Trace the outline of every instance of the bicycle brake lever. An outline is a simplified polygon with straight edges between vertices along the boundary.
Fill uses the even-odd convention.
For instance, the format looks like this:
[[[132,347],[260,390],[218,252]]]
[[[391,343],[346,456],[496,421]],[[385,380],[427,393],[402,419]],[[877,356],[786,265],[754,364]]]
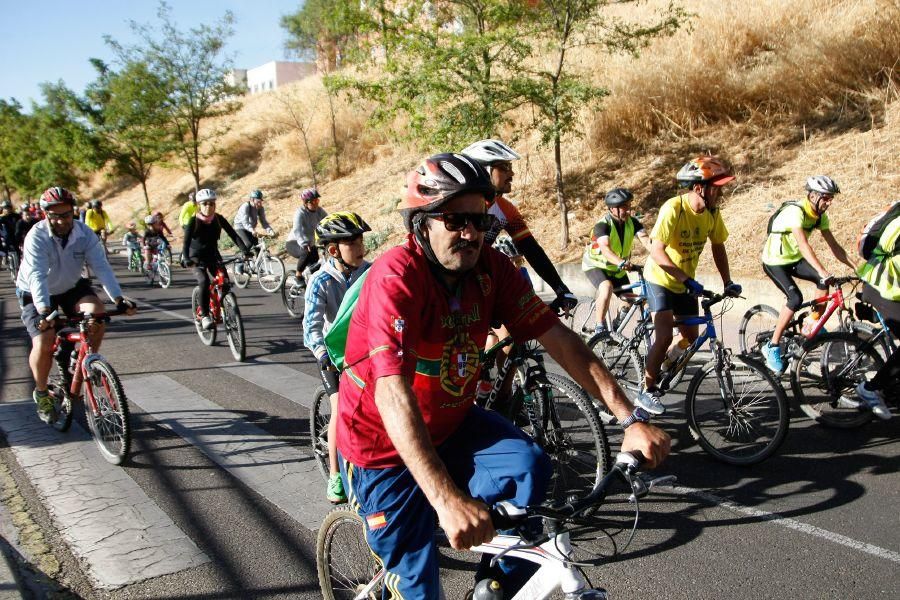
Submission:
[[[661,486],[673,486],[678,477],[672,475],[667,475],[646,480],[641,476],[637,476],[631,480],[632,494],[628,497],[629,502],[633,502],[648,495],[653,488]]]
[[[677,477],[674,475],[668,475],[664,476],[658,477],[652,479],[648,484],[648,490],[651,490],[655,487],[664,486],[673,487],[677,481]]]

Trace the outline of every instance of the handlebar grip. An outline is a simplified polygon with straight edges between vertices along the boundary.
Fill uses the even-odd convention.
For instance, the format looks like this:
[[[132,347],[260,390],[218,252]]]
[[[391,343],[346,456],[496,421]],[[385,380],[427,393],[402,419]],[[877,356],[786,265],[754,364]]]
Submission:
[[[515,527],[522,523],[527,517],[527,513],[524,509],[517,507],[506,501],[502,501],[489,508],[491,519],[496,530],[510,529]]]
[[[42,319],[49,322],[55,319],[59,316],[59,310],[57,309],[55,310],[45,317]]]
[[[640,450],[632,450],[627,452],[619,452],[616,458],[616,465],[620,464],[629,467],[637,468],[646,463],[647,460]]]

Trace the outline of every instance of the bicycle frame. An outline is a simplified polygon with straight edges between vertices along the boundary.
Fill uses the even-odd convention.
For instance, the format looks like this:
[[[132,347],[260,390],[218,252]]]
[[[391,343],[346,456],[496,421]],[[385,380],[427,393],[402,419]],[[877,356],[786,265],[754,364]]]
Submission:
[[[214,275],[209,284],[209,305],[210,315],[216,323],[222,323],[221,304],[224,294],[225,287],[228,282],[227,272],[223,266],[218,266]]]
[[[725,349],[717,335],[714,320],[711,310],[712,304],[703,301],[704,315],[688,317],[675,321],[675,325],[705,325],[704,330],[688,347],[678,359],[663,375],[657,386],[662,391],[667,391],[669,384],[681,370],[685,369],[692,358],[706,342],[710,341],[710,349],[718,361]]]
[[[94,352],[87,332],[90,323],[94,316],[89,313],[84,313],[78,321],[78,331],[67,331],[63,328],[57,332],[56,337],[51,349],[51,354],[55,355],[61,345],[65,342],[72,344],[72,348],[78,347],[78,352],[74,371],[71,382],[66,381],[69,385],[67,392],[71,398],[81,397],[84,380],[88,373],[92,362],[104,358],[100,354]],[[99,409],[91,387],[87,386],[86,399],[93,413],[97,413]],[[68,372],[68,364],[60,364],[60,368],[64,375]],[[101,319],[109,319],[105,314]],[[63,360],[69,360],[67,355]],[[70,323],[75,319],[69,319]]]
[[[822,329],[833,313],[840,309],[844,309],[845,298],[842,288],[838,285],[834,292],[813,300],[805,302],[798,307],[798,311],[800,309],[822,304],[827,302],[825,310],[820,316],[812,330],[804,337],[811,339],[817,335]],[[795,320],[794,324],[800,321]]]

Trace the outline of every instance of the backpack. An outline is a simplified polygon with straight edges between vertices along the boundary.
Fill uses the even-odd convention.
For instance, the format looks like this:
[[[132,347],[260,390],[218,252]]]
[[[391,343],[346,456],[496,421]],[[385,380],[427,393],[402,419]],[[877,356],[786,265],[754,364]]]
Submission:
[[[361,288],[371,269],[365,271],[349,288],[343,298],[333,323],[324,337],[324,341],[328,355],[334,365],[339,371],[343,371],[345,367],[345,351],[351,318],[358,301]]]
[[[792,200],[783,202],[781,206],[777,208],[770,218],[767,225],[767,234],[777,233],[778,234],[786,234],[791,232],[789,231],[781,231],[775,232],[773,229],[774,222],[784,209],[790,206],[795,206],[801,209],[805,213],[802,201],[797,201]],[[814,225],[807,231],[809,232],[819,227],[821,223],[822,217],[820,214]]]
[[[881,237],[888,224],[900,215],[900,201],[895,201],[889,208],[876,216],[868,222],[861,232],[858,240],[857,247],[859,256],[865,260],[870,260],[873,256],[878,245]],[[892,249],[881,249],[885,252],[892,255],[898,253],[898,245],[900,245],[900,240],[897,241]]]

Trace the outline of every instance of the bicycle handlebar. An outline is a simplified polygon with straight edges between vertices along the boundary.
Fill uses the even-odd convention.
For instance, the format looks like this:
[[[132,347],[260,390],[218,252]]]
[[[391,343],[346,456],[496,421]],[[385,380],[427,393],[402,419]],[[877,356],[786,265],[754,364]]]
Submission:
[[[63,315],[59,315],[59,308],[55,310],[42,319],[46,321],[63,320],[70,324],[75,324],[85,320],[91,319],[98,321],[108,322],[112,317],[126,314],[127,310],[123,310],[115,309],[111,311],[106,311],[99,313],[93,313],[85,312],[81,314],[73,316]]]

